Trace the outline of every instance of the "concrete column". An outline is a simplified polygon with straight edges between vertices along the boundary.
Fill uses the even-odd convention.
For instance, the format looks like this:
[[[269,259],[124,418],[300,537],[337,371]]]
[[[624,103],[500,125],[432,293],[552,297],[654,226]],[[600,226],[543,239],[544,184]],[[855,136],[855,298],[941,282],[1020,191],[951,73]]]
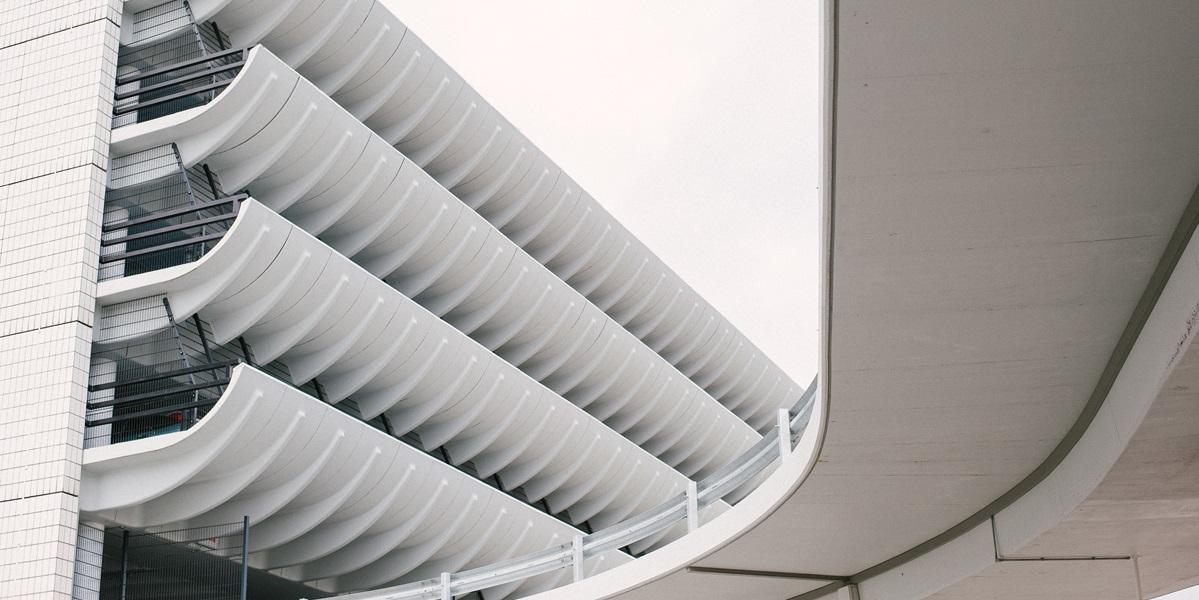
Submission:
[[[96,358],[92,360],[91,369],[90,383],[97,384],[116,382],[116,362],[106,358]],[[84,448],[110,445],[112,425],[100,425],[85,431]],[[87,411],[86,417],[94,420],[107,418],[113,415],[113,407],[105,407]],[[92,400],[97,402],[111,400],[115,395],[115,388],[96,392],[92,394]]]
[[[78,531],[72,596],[72,600],[100,600],[101,573],[103,556],[104,534],[104,525],[100,523],[80,523]]]
[[[0,598],[70,599],[77,539],[79,481],[101,215],[108,158],[109,127],[121,13],[121,0],[0,0],[0,119],[0,366],[0,518]]]

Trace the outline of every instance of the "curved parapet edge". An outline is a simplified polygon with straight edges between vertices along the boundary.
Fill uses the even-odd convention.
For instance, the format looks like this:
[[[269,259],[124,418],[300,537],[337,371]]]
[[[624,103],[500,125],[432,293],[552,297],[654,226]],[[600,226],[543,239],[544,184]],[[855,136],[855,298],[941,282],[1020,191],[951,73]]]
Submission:
[[[731,543],[755,527],[766,524],[772,513],[792,495],[815,466],[826,427],[827,395],[819,391],[811,416],[812,425],[806,428],[789,456],[780,462],[776,470],[745,498],[721,515],[680,539],[635,560],[585,580],[529,597],[538,600],[596,600],[616,597],[686,569]]]
[[[212,101],[204,105],[122,127],[112,133],[110,145],[112,155],[126,155],[174,142],[184,163],[190,165],[221,147],[236,146],[243,143],[270,122],[290,96],[300,77],[263,48],[256,47],[249,50],[245,65],[229,85]]]
[[[1017,554],[1022,547],[1063,520],[1093,492],[1120,458],[1181,356],[1194,341],[1199,313],[1199,244],[1194,243],[1194,230],[1199,217],[1199,195],[1197,191],[1148,287],[1126,330],[1136,334],[1114,352],[1118,361],[1107,366],[1111,377],[1104,393],[1094,397],[1064,441],[1037,471],[971,519],[905,554],[854,577],[862,600],[918,599],[937,592],[998,562],[1000,557]]]

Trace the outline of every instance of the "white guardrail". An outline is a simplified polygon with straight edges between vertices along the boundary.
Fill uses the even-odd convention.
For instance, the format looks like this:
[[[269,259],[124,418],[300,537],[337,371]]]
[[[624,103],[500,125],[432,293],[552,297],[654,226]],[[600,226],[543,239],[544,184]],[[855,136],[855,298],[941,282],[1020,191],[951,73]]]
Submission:
[[[594,533],[575,536],[572,542],[488,565],[393,587],[336,596],[336,600],[451,600],[455,597],[566,568],[573,568],[574,582],[583,579],[582,564],[585,559],[612,549],[621,548],[660,532],[686,519],[690,532],[699,526],[699,510],[727,496],[766,470],[780,457],[790,454],[797,440],[809,423],[818,382],[815,378],[793,408],[778,410],[778,424],[739,457],[698,482],[691,482],[686,493],[671,499],[654,508]],[[785,429],[789,435],[779,436]]]

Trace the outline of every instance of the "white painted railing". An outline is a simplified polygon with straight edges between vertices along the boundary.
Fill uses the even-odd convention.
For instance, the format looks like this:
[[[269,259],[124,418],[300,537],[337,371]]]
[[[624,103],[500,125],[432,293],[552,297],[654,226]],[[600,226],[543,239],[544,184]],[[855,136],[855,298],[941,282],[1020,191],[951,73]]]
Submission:
[[[652,509],[594,533],[576,536],[571,542],[489,565],[393,587],[339,596],[337,600],[451,600],[455,597],[566,568],[572,568],[575,582],[582,578],[582,561],[608,550],[625,547],[685,521],[691,530],[699,526],[698,511],[723,498],[763,473],[780,458],[790,454],[795,442],[809,423],[818,382],[814,380],[792,409],[779,409],[778,425],[766,433],[762,439],[737,458],[688,488],[687,493],[675,497]],[[786,428],[786,436],[779,436]]]

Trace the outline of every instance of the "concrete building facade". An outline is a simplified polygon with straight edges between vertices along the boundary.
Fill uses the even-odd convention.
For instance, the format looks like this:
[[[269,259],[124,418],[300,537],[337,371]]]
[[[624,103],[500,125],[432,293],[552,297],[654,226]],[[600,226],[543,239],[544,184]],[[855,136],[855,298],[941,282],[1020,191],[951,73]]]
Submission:
[[[6,597],[65,598],[71,596],[74,577],[87,382],[95,311],[96,276],[105,181],[121,7],[119,1],[4,2],[0,7],[0,151],[0,327],[0,449],[0,586]]]
[[[376,0],[2,0],[0,14],[0,597],[93,600],[152,598],[504,599],[983,599],[1147,599],[1199,582],[1194,458],[1199,453],[1192,344],[1199,307],[1199,131],[1195,4],[1175,1],[979,2],[962,11],[934,1],[824,0],[820,383],[796,384]]]
[[[668,543],[725,512],[760,483],[803,422],[805,392],[466,84],[377,1],[129,0],[54,2],[7,0],[0,9],[0,198],[0,354],[4,371],[0,388],[0,598],[174,597],[184,590],[206,597],[311,597],[436,580],[446,594],[498,598],[527,595],[606,570]],[[548,551],[568,553],[564,567],[471,584],[455,574]],[[201,557],[192,569],[159,564],[183,550]],[[210,573],[241,572],[241,590]]]

